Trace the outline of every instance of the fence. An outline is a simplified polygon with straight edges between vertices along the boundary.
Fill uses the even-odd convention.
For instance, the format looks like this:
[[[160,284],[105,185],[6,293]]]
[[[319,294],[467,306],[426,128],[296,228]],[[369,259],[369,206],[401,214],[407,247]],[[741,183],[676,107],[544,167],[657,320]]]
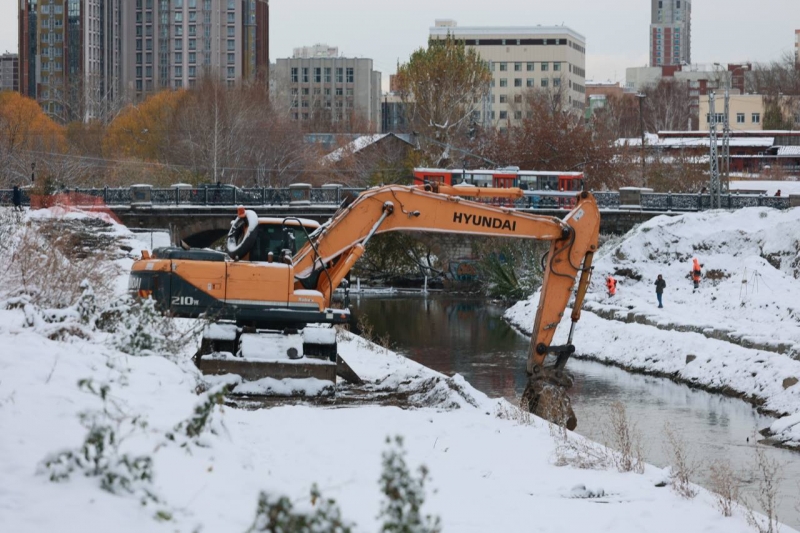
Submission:
[[[125,207],[133,205],[139,207],[196,206],[243,206],[323,205],[334,206],[339,205],[347,198],[360,194],[365,189],[337,187],[306,188],[298,202],[297,189],[283,188],[251,188],[213,187],[147,188],[149,193],[144,201],[137,197],[134,188],[85,188],[63,189],[53,196],[55,203],[60,198],[69,198],[72,206],[95,206],[100,205]],[[684,212],[710,210],[711,199],[709,194],[658,193],[641,192],[639,204],[621,206],[619,192],[615,191],[592,192],[601,210],[632,209],[662,212]],[[763,195],[739,194],[722,195],[722,208],[735,209],[760,206],[782,209],[800,206],[800,197],[775,197]],[[497,203],[520,209],[556,209],[570,206],[563,201],[563,194],[539,191],[516,201],[502,200]],[[0,205],[12,205],[12,190],[0,188]],[[33,207],[45,206],[53,203],[33,195]],[[23,190],[23,205],[32,206],[31,196],[27,190]]]

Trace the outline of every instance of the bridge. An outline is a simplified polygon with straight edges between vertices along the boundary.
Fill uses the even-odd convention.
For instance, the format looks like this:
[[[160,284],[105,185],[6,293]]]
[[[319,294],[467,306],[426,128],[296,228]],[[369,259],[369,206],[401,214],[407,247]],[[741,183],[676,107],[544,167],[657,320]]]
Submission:
[[[287,188],[256,188],[244,189],[223,186],[155,188],[148,186],[134,186],[127,188],[64,189],[54,196],[70,205],[103,207],[112,211],[124,224],[133,229],[169,229],[174,239],[181,238],[191,246],[206,247],[226,234],[240,204],[262,216],[307,218],[323,222],[332,216],[347,197],[354,197],[365,189],[326,186],[317,189],[305,184],[295,184]],[[707,194],[652,193],[645,189],[628,188],[620,191],[593,192],[602,213],[601,232],[605,234],[620,234],[628,231],[638,224],[659,215],[674,215],[711,209],[711,197]],[[565,193],[536,191],[515,203],[514,207],[520,211],[549,216],[564,217],[569,209],[558,207]],[[761,206],[784,209],[800,206],[800,196],[780,197],[753,195],[726,194],[722,196],[723,209],[734,209]],[[0,190],[0,205],[11,205],[11,190]],[[36,206],[38,198],[23,194],[23,204]]]

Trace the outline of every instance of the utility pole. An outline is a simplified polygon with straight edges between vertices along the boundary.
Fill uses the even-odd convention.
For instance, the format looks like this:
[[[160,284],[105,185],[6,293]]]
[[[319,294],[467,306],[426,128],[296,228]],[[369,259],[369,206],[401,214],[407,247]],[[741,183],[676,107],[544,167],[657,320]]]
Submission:
[[[729,112],[730,90],[730,78],[728,78],[726,84],[724,96],[723,138],[722,147],[723,171],[723,178],[721,181],[722,192],[727,194],[729,192],[730,154],[730,125]]]
[[[716,129],[715,96],[715,92],[709,92],[709,116],[710,164],[710,185],[709,189],[710,195],[710,206],[712,209],[721,207],[720,202],[720,182],[718,160],[717,133]]]
[[[639,100],[640,129],[641,137],[641,154],[642,176],[642,186],[647,188],[646,167],[645,140],[644,124],[643,117],[643,102],[646,95],[642,93],[638,93],[637,96]]]

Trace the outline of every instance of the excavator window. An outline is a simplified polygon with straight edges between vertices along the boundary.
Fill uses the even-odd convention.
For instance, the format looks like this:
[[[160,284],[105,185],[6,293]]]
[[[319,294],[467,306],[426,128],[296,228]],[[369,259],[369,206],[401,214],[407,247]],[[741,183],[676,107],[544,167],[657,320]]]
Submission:
[[[266,262],[268,259],[268,253],[273,252],[275,258],[279,257],[280,252],[284,247],[284,241],[283,228],[282,224],[259,224],[256,241],[250,254],[250,261],[259,261]],[[306,234],[302,227],[298,226],[287,226],[294,234],[297,251],[307,242]]]

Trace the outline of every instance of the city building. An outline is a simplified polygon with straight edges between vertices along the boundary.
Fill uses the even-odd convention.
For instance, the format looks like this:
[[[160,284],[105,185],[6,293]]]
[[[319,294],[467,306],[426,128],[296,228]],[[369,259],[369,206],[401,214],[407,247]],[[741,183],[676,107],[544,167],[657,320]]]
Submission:
[[[490,91],[484,102],[477,102],[474,112],[474,121],[489,126],[504,127],[518,123],[525,116],[521,104],[526,90],[538,89],[560,94],[566,107],[574,109],[582,113],[585,107],[585,52],[586,40],[584,36],[565,26],[550,27],[544,26],[518,27],[459,27],[454,20],[437,20],[434,27],[430,28],[430,39],[446,39],[449,35],[475,49],[488,64],[492,74]]]
[[[276,60],[274,71],[274,102],[290,107],[290,116],[296,120],[321,120],[334,122],[360,120],[364,120],[378,130],[381,125],[381,73],[374,70],[372,59],[362,58],[330,57],[316,57],[310,58],[295,57]]]
[[[700,98],[709,94],[709,92],[716,91],[721,95],[727,85],[730,89],[731,94],[745,94],[746,77],[752,69],[752,65],[748,63],[722,65],[718,64],[706,65],[677,65],[658,67],[636,67],[626,69],[626,91],[640,92],[649,86],[658,84],[662,80],[672,79],[687,83],[692,116],[696,118],[700,116]],[[693,119],[692,128],[703,128],[697,120]]]
[[[763,124],[765,117],[765,96],[758,94],[737,94],[732,93],[729,100],[729,126],[732,131],[755,131],[763,129]],[[796,127],[800,127],[800,110],[795,106],[793,97],[784,96],[780,104],[781,112],[784,117],[791,118]],[[700,130],[708,131],[711,117],[709,111],[709,96],[700,96],[699,107]],[[724,97],[721,91],[715,94],[715,121],[721,130],[724,120]]]
[[[11,91],[19,91],[19,62],[18,55],[6,52],[5,54],[0,55],[0,91],[8,90]]]
[[[268,38],[268,0],[131,0],[125,2],[124,22],[126,35],[134,36],[126,39],[122,63],[124,89],[139,98],[150,92],[165,88],[192,88],[203,75],[210,74],[232,85],[241,80],[268,80],[269,61]]]
[[[122,49],[120,15],[123,0],[24,0],[20,2],[19,23],[19,90],[25,95],[37,99],[49,116],[62,121],[90,119],[99,115],[120,96],[120,56]]]
[[[651,20],[649,37],[650,65],[652,67],[691,64],[691,0],[651,0]]]
[[[796,29],[798,30],[795,30],[795,61],[797,65],[800,65],[800,29]]]
[[[604,108],[609,98],[621,98],[626,95],[633,97],[633,92],[628,92],[621,86],[619,82],[613,83],[610,81],[602,82],[586,81],[586,102],[585,117],[588,121],[597,110]]]
[[[293,58],[300,58],[304,59],[317,58],[327,58],[338,57],[339,55],[338,47],[332,47],[325,44],[319,44],[319,43],[312,46],[306,46],[293,49]]]
[[[404,133],[408,131],[409,127],[406,114],[406,104],[397,93],[390,92],[384,95],[381,103],[382,109],[382,121],[381,132]]]
[[[268,0],[21,0],[19,15],[19,80],[21,93],[38,100],[48,114],[62,121],[97,118],[126,101],[139,99],[162,88],[191,87],[204,72],[218,76],[232,84],[239,80],[268,79]]]

